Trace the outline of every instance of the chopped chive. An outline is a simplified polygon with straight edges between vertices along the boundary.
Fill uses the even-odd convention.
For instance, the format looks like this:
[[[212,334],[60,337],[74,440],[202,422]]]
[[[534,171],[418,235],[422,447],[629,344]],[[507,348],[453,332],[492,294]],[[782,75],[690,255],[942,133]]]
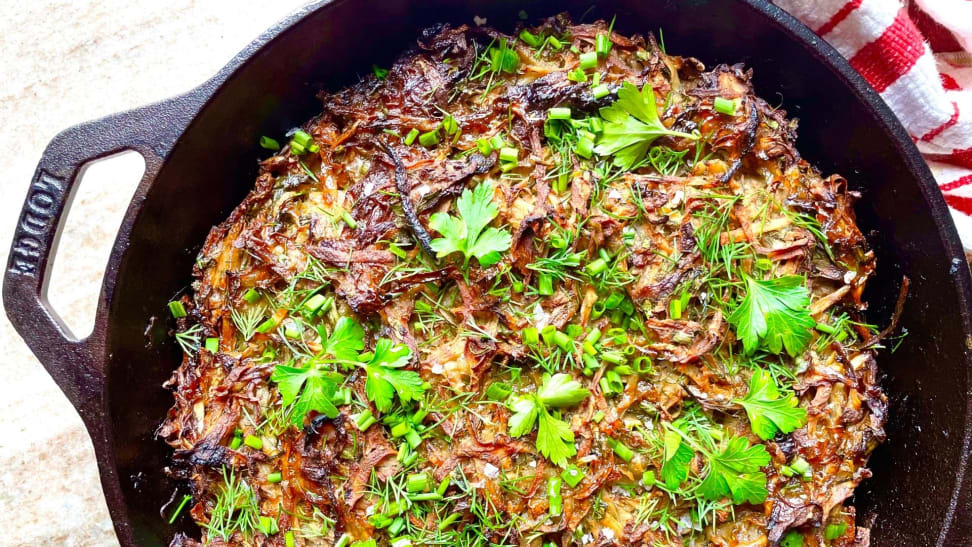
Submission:
[[[404,529],[406,524],[404,519],[400,517],[397,517],[388,528],[389,535],[396,536]]]
[[[292,154],[299,156],[305,154],[307,151],[305,147],[295,142],[291,141],[290,144]]]
[[[625,357],[623,353],[616,351],[604,351],[601,355],[602,360],[615,365],[625,363]]]
[[[243,295],[244,300],[250,303],[254,303],[258,301],[261,296],[259,292],[252,288],[249,288]]]
[[[572,350],[572,341],[568,335],[560,331],[555,331],[553,334],[553,340],[556,345],[562,350],[566,352]]]
[[[571,118],[571,109],[568,107],[557,107],[555,108],[550,108],[548,111],[548,118],[554,120],[567,120]]]
[[[605,412],[602,410],[598,410],[593,416],[592,418],[595,423],[599,423],[603,420],[605,416]]]
[[[547,487],[547,494],[549,506],[549,514],[552,516],[558,516],[562,514],[563,510],[563,500],[561,492],[563,480],[558,476],[554,475],[548,478]]]
[[[285,547],[295,547],[295,540],[293,531],[287,531],[285,534]]]
[[[293,339],[297,339],[301,337],[302,330],[299,323],[293,322],[288,322],[285,326],[284,333],[287,338]]]
[[[525,29],[520,32],[519,37],[522,41],[533,47],[538,47],[541,43],[541,39],[537,36]]]
[[[313,143],[306,147],[307,152],[314,154],[318,153],[320,151],[320,147],[315,143]]]
[[[604,97],[610,94],[610,88],[605,84],[600,84],[591,89],[591,93],[595,99],[599,99]]]
[[[534,327],[525,327],[521,332],[521,337],[525,345],[532,346],[536,346],[539,342],[538,329]]]
[[[440,483],[435,492],[441,496],[445,495],[448,489],[451,484],[451,480],[449,476],[446,476]]]
[[[172,301],[168,303],[168,307],[170,311],[172,316],[176,319],[186,317],[187,315],[186,311],[181,301]]]
[[[610,51],[612,44],[610,37],[606,34],[598,34],[596,38],[596,43],[595,50],[598,56],[606,57]]]
[[[407,134],[403,140],[404,144],[409,146],[413,144],[416,139],[419,135],[418,129],[412,128]]]
[[[355,417],[355,424],[358,429],[363,432],[367,430],[372,425],[377,422],[377,421],[370,411],[370,409],[366,409]]]
[[[560,40],[553,36],[549,36],[546,40],[549,46],[555,50],[559,50],[563,48],[563,44]]]
[[[512,288],[515,293],[522,293],[524,288],[523,282],[518,280],[517,280],[512,283]]]
[[[818,322],[816,322],[815,327],[818,330],[824,333],[832,335],[837,333],[838,329],[834,328],[833,326]]]
[[[273,535],[279,532],[279,528],[277,522],[270,517],[266,516],[259,516],[259,523],[257,527],[260,532],[268,536]]]
[[[271,317],[264,321],[257,327],[256,331],[262,334],[266,334],[278,326],[278,322],[275,317]]]
[[[489,141],[493,149],[499,150],[506,146],[505,140],[503,138],[501,134],[497,133],[490,138]]]
[[[421,134],[418,139],[421,145],[427,147],[431,147],[437,145],[440,141],[439,133],[438,129]]]
[[[582,344],[582,348],[585,354],[592,356],[596,355],[597,350],[592,343],[585,341]]]
[[[180,503],[174,512],[171,516],[168,522],[169,524],[173,524],[187,503],[192,499],[192,495],[185,495]]]
[[[670,300],[669,313],[670,318],[675,319],[681,319],[682,312],[681,301],[676,299]]]
[[[351,216],[349,212],[343,210],[342,215],[342,219],[349,228],[353,230],[357,227],[357,223],[355,219]]]
[[[445,131],[447,135],[454,135],[459,131],[459,127],[457,122],[455,118],[450,114],[446,114],[442,121],[442,126]]]
[[[636,373],[642,374],[646,374],[652,372],[653,368],[651,358],[647,356],[640,356],[634,359],[634,369]]]
[[[597,360],[593,355],[588,353],[582,354],[582,359],[585,365],[583,372],[585,376],[589,376],[593,375],[593,372],[600,368],[600,364]]]
[[[243,443],[252,448],[256,450],[262,450],[263,446],[263,442],[261,438],[257,436],[253,435],[248,435],[244,438]]]
[[[512,387],[508,384],[504,382],[493,382],[486,391],[486,395],[489,400],[503,401],[512,393]]]
[[[516,163],[518,160],[518,151],[516,148],[508,147],[503,146],[500,150],[499,154],[499,158],[501,162],[510,163]]]
[[[728,99],[721,97],[715,97],[713,105],[715,110],[721,114],[730,115],[735,115],[737,108],[737,101]]]
[[[608,437],[606,442],[612,449],[617,456],[626,462],[630,462],[634,456],[634,452],[628,447],[619,441],[612,438]]]
[[[607,267],[607,261],[603,258],[598,258],[598,259],[590,263],[585,267],[585,271],[590,275],[596,275],[602,273]]]
[[[553,336],[556,331],[557,333],[556,327],[552,325],[548,325],[542,328],[540,332],[545,344],[550,345],[554,345]]]
[[[576,487],[581,482],[585,476],[585,473],[577,467],[573,465],[569,465],[561,474],[561,476],[566,483],[572,488]]]
[[[604,302],[605,309],[610,310],[616,309],[620,304],[624,298],[623,294],[619,292],[612,292]],[[612,332],[609,330],[607,334],[613,336]]]
[[[292,137],[292,141],[305,148],[309,146],[312,142],[312,138],[309,134],[302,130],[296,130]]]
[[[374,74],[378,80],[384,80],[388,77],[389,70],[384,68],[379,67],[373,64],[372,69]]]
[[[579,83],[584,83],[588,81],[588,77],[581,67],[573,70],[568,73],[568,80],[573,81]]]
[[[209,352],[214,354],[218,352],[219,346],[219,338],[213,337],[208,337],[205,341],[205,349]]]
[[[583,70],[587,70],[596,67],[598,61],[596,52],[586,52],[580,54],[579,59],[579,67]]]
[[[326,297],[320,294],[316,294],[303,303],[302,308],[305,311],[311,313],[315,313],[323,306],[327,299]]]
[[[272,138],[265,136],[260,136],[259,143],[262,148],[275,151],[280,150],[280,146],[278,141]]]
[[[392,436],[396,438],[405,436],[411,429],[411,427],[409,423],[403,421],[397,424],[391,428],[391,432]]]
[[[278,483],[282,482],[282,473],[278,472],[274,472],[267,475],[267,481],[270,483]]]
[[[648,470],[644,472],[641,480],[641,484],[647,488],[650,488],[654,486],[656,482],[656,478],[655,474],[653,470]]]
[[[565,331],[567,335],[574,339],[578,338],[583,332],[583,328],[578,324],[571,323],[567,325]]]
[[[406,434],[405,438],[409,445],[414,449],[418,448],[422,442],[422,438],[414,429],[410,429]]]
[[[237,450],[241,446],[243,441],[241,435],[235,435],[230,444],[229,447],[232,450]]]
[[[584,341],[593,344],[597,342],[600,338],[602,333],[601,333],[600,329],[595,328],[589,332],[585,337]]]
[[[351,535],[345,532],[338,540],[333,547],[348,547],[352,539]]]
[[[547,273],[539,273],[538,276],[538,292],[540,295],[549,296],[554,294],[553,285],[553,279],[551,275]]]
[[[477,146],[478,150],[481,155],[486,156],[490,155],[493,151],[493,147],[489,140],[484,138],[482,138],[477,140]]]
[[[406,479],[406,488],[409,493],[418,493],[427,491],[430,486],[430,479],[428,473],[418,473],[414,474],[409,474]]]

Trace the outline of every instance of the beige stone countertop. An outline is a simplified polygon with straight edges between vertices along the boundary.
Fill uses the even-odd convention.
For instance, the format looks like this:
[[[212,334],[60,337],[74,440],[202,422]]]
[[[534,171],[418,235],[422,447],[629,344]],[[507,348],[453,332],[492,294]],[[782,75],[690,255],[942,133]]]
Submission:
[[[29,182],[44,147],[56,133],[74,124],[162,99],[189,90],[214,74],[252,39],[303,3],[299,0],[126,0],[32,1],[0,0],[0,131],[4,145],[0,151],[3,173],[0,206],[0,247],[6,264],[9,243]],[[80,418],[4,317],[0,326],[0,441],[0,545],[34,546],[49,545],[98,546],[117,544],[100,485],[92,446]],[[52,305],[78,335],[89,332],[109,248],[143,166],[138,155],[133,154],[92,166],[83,179],[62,237],[61,250],[55,262],[50,293]]]

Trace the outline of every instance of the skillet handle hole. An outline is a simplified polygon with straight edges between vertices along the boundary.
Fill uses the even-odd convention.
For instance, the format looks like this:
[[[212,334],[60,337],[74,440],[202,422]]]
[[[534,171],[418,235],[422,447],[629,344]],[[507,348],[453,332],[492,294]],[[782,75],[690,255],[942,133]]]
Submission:
[[[85,164],[80,171],[77,184],[62,226],[46,291],[49,304],[67,326],[76,339],[86,338],[93,330],[98,302],[106,266],[118,231],[128,206],[145,170],[145,160],[138,152],[127,150]]]

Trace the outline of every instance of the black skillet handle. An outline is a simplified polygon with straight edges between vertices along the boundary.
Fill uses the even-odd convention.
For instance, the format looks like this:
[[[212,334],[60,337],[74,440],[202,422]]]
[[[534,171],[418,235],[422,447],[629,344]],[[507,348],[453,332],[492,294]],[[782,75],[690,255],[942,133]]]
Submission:
[[[77,339],[50,306],[46,296],[48,280],[62,225],[70,206],[76,185],[88,162],[127,150],[135,150],[145,158],[145,173],[135,194],[135,201],[143,196],[165,158],[206,95],[203,87],[187,94],[162,102],[75,126],[60,133],[49,144],[43,154],[31,182],[24,205],[18,218],[3,282],[3,303],[12,324],[85,420],[98,412],[104,379],[99,348],[92,348],[92,338]],[[104,328],[105,304],[103,291],[99,304],[94,328],[96,332]]]

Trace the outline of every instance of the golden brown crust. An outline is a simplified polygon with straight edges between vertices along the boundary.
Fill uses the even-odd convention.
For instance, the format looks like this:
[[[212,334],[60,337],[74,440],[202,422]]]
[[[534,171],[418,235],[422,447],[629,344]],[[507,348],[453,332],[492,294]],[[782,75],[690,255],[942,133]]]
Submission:
[[[726,275],[713,272],[712,249],[741,245],[749,254],[735,265],[744,273],[771,267],[771,276],[804,275],[817,323],[865,309],[860,295],[875,263],[852,214],[855,195],[839,175],[824,178],[797,154],[795,124],[754,94],[748,72],[738,65],[705,70],[695,59],[665,55],[653,40],[611,33],[612,49],[597,65],[601,83],[616,91],[624,81],[653,88],[667,129],[704,136],[702,141],[666,136],[655,142],[683,155],[682,167],[666,174],[651,164],[613,176],[609,160],[596,167],[575,155],[567,162],[544,133],[548,108],[569,106],[575,114],[594,115],[616,97],[595,97],[590,83],[567,78],[580,62],[570,45],[589,53],[607,24],[575,25],[560,15],[531,30],[537,36],[562,36],[564,48],[536,48],[486,27],[441,27],[427,30],[381,81],[372,75],[337,93],[322,93],[323,112],[304,128],[320,151],[297,156],[286,150],[262,162],[254,190],[206,240],[194,270],[193,298],[182,300],[190,313],[178,326],[201,339],[218,337],[219,351],[190,351],[169,382],[176,400],[159,434],[174,448],[172,474],[190,481],[195,496],[191,512],[210,544],[285,545],[288,531],[297,545],[332,544],[345,533],[357,540],[391,537],[374,522],[388,498],[379,489],[407,473],[429,472],[434,482],[453,478],[444,512],[407,512],[407,530],[429,530],[422,542],[461,540],[437,528],[451,514],[485,540],[503,544],[681,545],[683,536],[710,545],[763,545],[797,529],[807,545],[864,545],[868,540],[844,501],[870,472],[864,467],[871,450],[882,441],[886,406],[866,328],[849,322],[849,337],[837,340],[818,331],[800,356],[766,356],[771,365],[733,362],[742,347],[708,280]],[[381,422],[359,432],[355,417],[364,409],[381,418],[366,389],[363,368],[341,369],[348,394],[335,419],[313,412],[292,427],[271,376],[278,365],[298,366],[323,349],[315,327],[298,310],[312,292],[333,298],[333,306],[317,320],[326,335],[339,317],[355,317],[365,325],[365,351],[383,337],[409,347],[414,357],[408,367],[430,384],[418,464],[402,465],[399,439]],[[621,343],[601,340],[607,350],[628,348],[651,361],[650,371],[624,376],[618,394],[604,393],[607,365],[582,375],[581,349],[565,370],[590,390],[592,396],[561,413],[576,438],[572,460],[586,475],[576,486],[563,485],[563,513],[550,519],[546,480],[562,471],[537,451],[534,432],[517,439],[509,433],[510,407],[488,400],[485,389],[498,382],[513,383],[517,393],[539,389],[543,371],[520,336],[524,328],[573,325],[606,333],[617,326],[600,306],[615,291],[637,310]],[[705,509],[643,478],[661,475],[663,426],[688,415],[702,416],[720,434],[766,448],[766,502],[733,504],[724,498]],[[492,224],[511,233],[511,247],[498,264],[484,268],[429,256],[422,243],[433,213],[453,211],[457,195],[488,180],[499,214]],[[752,366],[789,371],[806,424],[765,441],[755,434],[738,403],[748,392]],[[208,526],[227,487],[226,469],[280,531],[267,534],[244,524],[221,535]],[[562,231],[574,234],[570,249],[586,261],[548,294],[537,293],[537,260],[555,252],[551,242]],[[448,114],[461,130],[433,146],[405,145],[402,138],[412,130],[435,132]],[[519,60],[516,72],[484,72],[490,46],[506,40]],[[580,270],[604,249],[614,258],[616,284],[593,283]],[[519,166],[504,170],[495,151],[483,154],[476,141],[499,134],[518,150]],[[628,463],[609,448],[609,439],[620,441],[637,455]],[[690,484],[707,472],[701,453],[693,455]],[[729,116],[713,107],[715,97],[738,101]],[[243,333],[247,321],[275,323],[267,332]],[[233,446],[234,437],[259,436],[263,447]],[[810,464],[804,477],[784,474],[797,459]],[[564,165],[571,188],[556,191],[558,165]],[[283,329],[296,323],[299,334],[291,340]],[[264,295],[255,303],[246,298],[251,288]],[[173,545],[195,544],[182,536]]]

